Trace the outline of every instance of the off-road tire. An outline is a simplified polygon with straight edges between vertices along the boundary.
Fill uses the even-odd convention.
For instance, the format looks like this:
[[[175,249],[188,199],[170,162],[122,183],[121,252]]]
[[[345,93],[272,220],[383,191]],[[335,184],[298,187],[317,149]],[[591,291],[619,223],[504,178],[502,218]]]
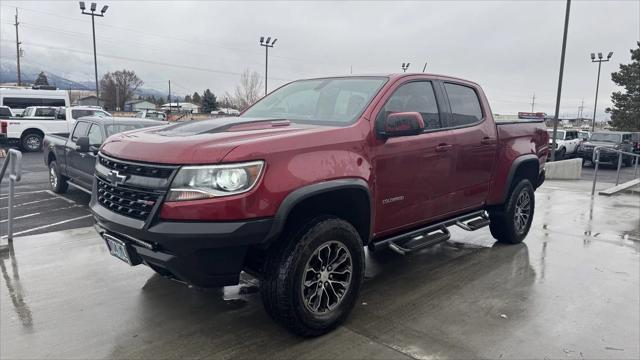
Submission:
[[[557,161],[563,160],[564,159],[566,154],[566,149],[564,148],[562,148],[557,151],[556,152],[554,160]]]
[[[358,297],[364,274],[364,253],[362,241],[354,227],[346,221],[331,216],[321,216],[308,221],[291,232],[289,236],[273,246],[267,255],[261,280],[260,289],[262,300],[267,313],[277,322],[295,334],[306,337],[318,336],[329,332],[344,322],[355,305]],[[303,277],[309,261],[315,251],[331,243],[340,245],[349,252],[351,263],[351,275],[350,282],[340,302],[325,314],[314,314],[308,307],[303,297]]]
[[[505,203],[501,206],[493,208],[489,210],[490,222],[490,230],[492,235],[498,242],[508,244],[516,244],[522,242],[530,229],[534,214],[535,204],[534,189],[532,183],[527,179],[521,179],[512,189]],[[524,225],[518,231],[517,219],[516,214],[519,197],[528,195],[529,201],[529,208],[528,217]]]
[[[21,148],[24,152],[37,152],[42,150],[43,142],[43,136],[38,133],[32,132],[24,135],[21,140],[20,144]]]
[[[66,178],[60,174],[58,166],[56,161],[51,161],[49,165],[49,181],[52,191],[56,193],[65,193],[68,188],[68,183]]]

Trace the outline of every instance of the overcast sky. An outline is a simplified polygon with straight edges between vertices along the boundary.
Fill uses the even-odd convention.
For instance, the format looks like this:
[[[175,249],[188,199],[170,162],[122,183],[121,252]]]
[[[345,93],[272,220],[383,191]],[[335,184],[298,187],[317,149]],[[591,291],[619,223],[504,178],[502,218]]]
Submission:
[[[410,71],[420,72],[427,61],[427,72],[463,77],[480,83],[487,93],[494,113],[512,113],[531,110],[531,96],[536,93],[536,110],[552,114],[554,109],[561,49],[565,1],[529,1],[315,2],[310,1],[268,2],[185,2],[151,1],[126,2],[109,0],[98,2],[98,10],[106,3],[110,6],[104,18],[96,18],[99,73],[126,68],[134,70],[143,80],[146,87],[166,90],[168,78],[172,81],[173,91],[184,94],[209,88],[218,95],[233,89],[242,71],[247,68],[264,74],[264,50],[258,43],[260,35],[276,37],[278,41],[269,56],[269,89],[293,79],[330,75],[372,73],[401,72],[401,62],[411,62]],[[616,90],[609,73],[617,70],[619,63],[630,63],[630,50],[640,38],[640,1],[572,1],[561,111],[564,116],[575,116],[583,98],[585,115],[592,117],[597,65],[590,62],[590,52],[615,52],[611,62],[603,64],[599,101],[599,117],[604,117],[603,109],[610,104],[610,93]],[[21,22],[20,33],[25,53],[23,64],[49,71],[74,80],[93,80],[93,66],[90,17],[81,15],[77,1],[4,1],[0,4],[2,64],[15,60],[14,8],[18,7]]]

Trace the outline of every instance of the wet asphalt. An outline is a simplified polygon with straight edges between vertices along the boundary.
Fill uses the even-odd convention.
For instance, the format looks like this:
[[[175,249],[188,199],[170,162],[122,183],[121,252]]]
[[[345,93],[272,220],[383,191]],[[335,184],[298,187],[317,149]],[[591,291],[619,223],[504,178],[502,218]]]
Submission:
[[[640,359],[640,197],[624,193],[613,197],[589,196],[590,183],[549,181],[536,192],[537,207],[531,231],[523,244],[508,246],[496,245],[486,228],[472,233],[452,228],[452,240],[414,255],[402,256],[392,253],[368,254],[366,279],[356,308],[343,326],[323,337],[312,339],[297,338],[273,323],[264,311],[257,293],[260,282],[246,275],[239,286],[205,290],[195,289],[160,277],[144,266],[131,267],[109,255],[103,242],[88,228],[17,238],[13,251],[1,257],[2,283],[0,287],[0,358],[179,358],[400,359],[467,358]]]

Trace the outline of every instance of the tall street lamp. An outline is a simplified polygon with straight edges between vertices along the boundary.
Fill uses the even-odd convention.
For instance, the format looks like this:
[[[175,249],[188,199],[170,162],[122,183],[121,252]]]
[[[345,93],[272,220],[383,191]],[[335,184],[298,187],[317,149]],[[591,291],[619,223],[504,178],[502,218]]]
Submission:
[[[403,72],[406,72],[410,65],[410,63],[402,63],[401,67],[402,67]]]
[[[603,55],[600,51],[598,54],[598,58],[596,61],[596,58],[595,53],[591,53],[591,59],[592,63],[597,62],[598,64],[598,70],[596,90],[595,97],[594,106],[594,110],[592,122],[592,132],[596,131],[595,130],[596,115],[597,107],[599,84],[601,65],[602,62],[608,62],[612,56],[614,52],[609,52],[606,59],[603,59]]]
[[[94,20],[96,16],[103,17],[107,10],[109,6],[105,5],[101,8],[100,14],[96,13],[97,4],[92,2],[90,8],[90,12],[86,11],[85,2],[80,0],[79,4],[82,14],[91,16],[92,22],[93,39],[94,61],[95,78],[96,94],[96,102],[98,106],[100,106],[99,99],[99,90],[98,79],[97,60],[96,47],[95,26],[95,22]]]
[[[265,39],[262,35],[260,38],[260,46],[266,47],[265,48],[265,96],[268,92],[267,82],[268,76],[267,78],[268,72],[268,49],[274,47],[274,46],[278,39],[274,39],[271,43],[271,37],[267,37],[265,42]]]

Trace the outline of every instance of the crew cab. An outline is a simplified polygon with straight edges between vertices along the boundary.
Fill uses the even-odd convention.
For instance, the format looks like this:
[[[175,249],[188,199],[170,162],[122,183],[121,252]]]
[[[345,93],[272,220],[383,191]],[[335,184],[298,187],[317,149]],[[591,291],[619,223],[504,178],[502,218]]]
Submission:
[[[572,155],[576,154],[577,149],[580,144],[584,139],[580,134],[580,131],[576,130],[557,130],[556,137],[556,151],[555,158],[559,160],[563,159],[568,155]],[[551,145],[553,138],[553,130],[548,130],[549,134],[549,145]]]
[[[382,76],[354,76],[293,81],[267,95],[237,117],[178,123],[159,129],[146,129],[113,136],[104,143],[99,152],[90,207],[96,221],[96,228],[112,255],[130,265],[144,264],[162,275],[200,288],[237,284],[242,270],[258,277],[264,306],[273,319],[299,335],[315,336],[328,332],[344,321],[356,303],[364,274],[364,246],[374,252],[391,250],[404,255],[450,239],[448,227],[456,225],[470,232],[489,225],[491,234],[501,243],[521,243],[530,229],[535,207],[534,190],[544,181],[544,164],[549,153],[548,136],[542,120],[495,123],[487,98],[478,84],[457,78],[426,74],[394,74]]]
[[[111,117],[111,114],[98,107],[85,106],[67,107],[54,107],[35,106],[24,109],[23,116],[0,121],[0,133],[4,134],[3,138],[11,145],[16,144],[20,146],[23,151],[30,152],[40,151],[42,147],[44,135],[50,133],[68,133],[73,126],[78,118],[85,116],[94,116]]]
[[[578,157],[582,158],[583,164],[589,163],[595,165],[596,156],[594,151],[597,146],[601,149],[599,159],[600,163],[608,163],[617,164],[619,160],[620,156],[618,152],[611,150],[619,150],[628,153],[633,153],[635,149],[635,145],[632,140],[634,134],[626,132],[618,132],[608,131],[606,132],[594,132],[588,141],[582,142],[577,151]],[[622,165],[631,166],[634,160],[632,155],[626,154],[621,154]]]
[[[83,117],[76,121],[71,133],[46,134],[44,140],[44,161],[49,170],[49,178],[51,189],[57,193],[63,193],[67,191],[69,185],[91,194],[96,157],[99,148],[106,138],[117,133],[153,126],[160,126],[166,124],[165,122],[127,118],[109,118],[101,116]]]

